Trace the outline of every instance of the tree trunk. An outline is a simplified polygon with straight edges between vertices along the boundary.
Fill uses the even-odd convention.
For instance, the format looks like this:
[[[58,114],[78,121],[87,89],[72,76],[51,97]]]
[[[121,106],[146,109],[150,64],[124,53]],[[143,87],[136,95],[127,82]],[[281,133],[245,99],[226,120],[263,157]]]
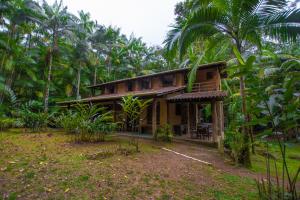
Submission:
[[[80,87],[81,75],[81,71],[82,65],[81,67],[81,63],[80,61],[79,67],[77,73],[77,82],[76,95],[76,99],[79,100],[80,98]]]
[[[242,151],[242,157],[239,159],[242,164],[249,167],[251,166],[250,152],[249,143],[249,134],[248,130],[246,126],[242,126],[242,131],[244,135],[244,144],[245,146],[243,150]],[[246,124],[247,123],[249,122],[247,113],[246,100],[245,91],[245,87],[244,76],[241,76],[240,79],[240,93],[242,100],[242,112],[244,116]]]
[[[51,48],[49,53],[48,68],[48,73],[47,80],[45,88],[44,99],[44,112],[47,113],[48,113],[48,109],[49,95],[50,84],[51,82],[52,68],[53,52]]]
[[[242,131],[244,135],[244,148],[242,151],[240,159],[239,157],[239,162],[245,166],[250,167],[251,165],[250,150],[249,141],[249,132],[247,127],[248,125],[246,126],[242,126]],[[245,120],[245,124],[249,122],[249,118],[248,118],[246,101],[245,88],[245,79],[244,75],[241,75],[240,78],[240,94],[242,101],[242,112]],[[241,44],[237,38],[236,41],[236,42],[238,50],[241,54],[241,55],[243,54],[241,46]]]

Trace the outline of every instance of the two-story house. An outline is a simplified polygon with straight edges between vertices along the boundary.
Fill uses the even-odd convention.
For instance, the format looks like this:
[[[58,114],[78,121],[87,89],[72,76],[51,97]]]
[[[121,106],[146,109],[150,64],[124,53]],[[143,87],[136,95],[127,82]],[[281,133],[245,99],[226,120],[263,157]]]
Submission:
[[[223,105],[222,100],[227,94],[221,90],[221,80],[226,74],[221,72],[226,67],[226,63],[222,62],[201,65],[198,69],[194,86],[192,92],[187,92],[187,85],[189,69],[187,68],[173,70],[147,75],[108,82],[90,86],[88,87],[98,94],[98,95],[78,100],[59,103],[69,107],[78,102],[93,104],[100,104],[107,107],[113,111],[115,122],[122,121],[121,115],[122,110],[120,104],[122,97],[130,95],[144,99],[152,98],[152,104],[145,110],[141,119],[138,125],[143,133],[150,133],[154,134],[158,127],[167,124],[171,126],[175,134],[182,137],[196,138],[202,140],[210,141],[215,143],[221,140],[224,136],[224,128]],[[204,118],[204,109],[210,108],[209,117]],[[122,131],[133,130],[125,126]]]

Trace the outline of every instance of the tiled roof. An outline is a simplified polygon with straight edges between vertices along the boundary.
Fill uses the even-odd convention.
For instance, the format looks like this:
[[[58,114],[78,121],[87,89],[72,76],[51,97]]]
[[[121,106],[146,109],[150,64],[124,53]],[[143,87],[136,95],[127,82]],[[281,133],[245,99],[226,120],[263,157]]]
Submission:
[[[91,88],[98,87],[110,84],[114,84],[129,81],[139,79],[156,76],[173,73],[180,72],[187,72],[191,69],[187,68],[180,68],[182,69],[177,69],[166,71],[161,72],[148,75],[145,75],[132,78],[128,78],[112,81],[95,85],[88,86],[88,88]],[[200,65],[199,68],[203,68],[218,67],[226,67],[226,62],[220,61],[222,62],[218,62],[206,64]]]
[[[79,100],[67,101],[63,102],[59,102],[59,104],[78,103],[90,102],[99,101],[108,101],[113,100],[120,99],[125,96],[131,95],[139,97],[154,96],[160,96],[175,92],[180,91],[186,88],[185,86],[176,87],[172,86],[173,87],[167,87],[159,89],[153,89],[138,91],[124,93],[108,94],[101,95],[92,97],[86,98]]]
[[[185,93],[181,94],[171,97],[167,98],[168,101],[174,101],[172,102],[179,101],[187,101],[185,102],[191,101],[195,101],[203,99],[213,99],[211,98],[221,99],[227,96],[227,93],[223,91],[205,91],[207,92],[203,92]]]

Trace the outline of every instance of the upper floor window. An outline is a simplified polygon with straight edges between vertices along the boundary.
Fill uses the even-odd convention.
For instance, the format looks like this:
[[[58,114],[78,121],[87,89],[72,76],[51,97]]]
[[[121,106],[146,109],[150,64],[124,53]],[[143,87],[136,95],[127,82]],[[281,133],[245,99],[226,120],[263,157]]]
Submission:
[[[206,75],[206,80],[210,80],[213,79],[214,75],[214,72],[207,72]]]
[[[145,78],[140,81],[142,91],[144,89],[150,89],[151,87],[151,79],[149,78]]]
[[[133,91],[133,83],[134,82],[131,81],[127,82],[127,91]]]
[[[164,87],[173,86],[174,80],[175,78],[174,74],[169,74],[171,75],[165,75],[161,77],[162,85]]]
[[[113,85],[108,85],[107,88],[108,93],[111,94],[115,93],[115,86]]]

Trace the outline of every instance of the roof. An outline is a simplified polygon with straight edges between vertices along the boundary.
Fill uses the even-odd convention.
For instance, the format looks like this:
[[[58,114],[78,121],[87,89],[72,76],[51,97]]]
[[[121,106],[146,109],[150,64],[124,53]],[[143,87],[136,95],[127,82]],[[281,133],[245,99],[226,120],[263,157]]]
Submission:
[[[85,98],[86,99],[67,101],[63,102],[59,102],[59,104],[79,103],[89,102],[100,101],[105,101],[121,99],[122,97],[130,95],[138,97],[155,96],[161,96],[175,92],[184,90],[187,87],[183,86],[177,87],[171,86],[173,87],[167,87],[159,89],[150,89],[146,90],[129,92],[125,93],[115,94],[109,94],[101,95],[93,97]]]
[[[128,78],[112,81],[104,83],[94,85],[90,86],[87,87],[90,88],[91,88],[103,86],[105,85],[118,83],[123,82],[140,79],[150,77],[163,75],[172,73],[181,72],[187,72],[191,69],[189,68],[180,68],[182,69],[177,69],[161,72],[148,75],[139,76],[132,78]],[[208,64],[200,65],[199,68],[207,68],[220,66],[224,67],[226,66],[226,62],[222,61],[220,62],[210,63]]]
[[[205,91],[207,92],[203,92],[187,93],[179,94],[179,95],[167,98],[168,101],[174,101],[172,102],[179,101],[185,101],[187,102],[192,101],[196,101],[206,99],[213,99],[211,98],[221,99],[227,96],[227,93],[223,91]]]

